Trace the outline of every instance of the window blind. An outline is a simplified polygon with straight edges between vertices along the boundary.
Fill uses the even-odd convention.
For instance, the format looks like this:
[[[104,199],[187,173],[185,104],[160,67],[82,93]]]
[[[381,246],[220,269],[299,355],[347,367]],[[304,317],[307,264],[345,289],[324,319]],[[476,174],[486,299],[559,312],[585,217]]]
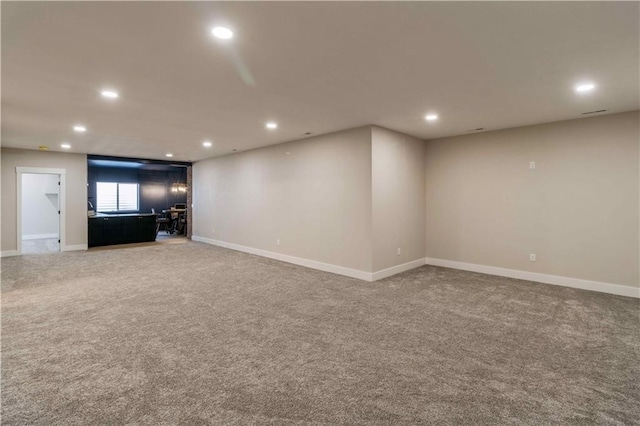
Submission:
[[[97,207],[96,208],[98,212],[129,211],[139,211],[139,184],[107,182],[96,182]]]

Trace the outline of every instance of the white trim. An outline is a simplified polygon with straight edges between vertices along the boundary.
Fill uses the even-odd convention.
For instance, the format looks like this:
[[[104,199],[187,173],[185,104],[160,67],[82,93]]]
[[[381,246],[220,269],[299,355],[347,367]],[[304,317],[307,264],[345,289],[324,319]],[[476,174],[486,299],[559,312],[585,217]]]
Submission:
[[[453,261],[431,258],[425,259],[427,265],[437,266],[470,271],[531,281],[574,288],[631,297],[640,298],[640,288],[615,284],[586,280],[574,278],[517,270]]]
[[[61,251],[75,251],[86,250],[88,249],[88,245],[86,244],[77,244],[75,245],[69,245],[61,246]]]
[[[54,168],[28,167],[22,167],[18,166],[16,169],[16,195],[17,201],[16,210],[17,214],[16,221],[16,234],[17,238],[16,245],[18,254],[22,253],[22,209],[22,173],[35,174],[51,174],[58,175],[60,180],[59,197],[59,207],[60,211],[59,220],[59,246],[61,251],[65,247],[66,237],[66,231],[65,227],[66,221],[66,169]]]
[[[87,244],[79,244],[75,245],[71,245],[61,246],[61,251],[76,251],[87,250],[88,248]],[[15,250],[9,250],[7,251],[3,251],[0,253],[0,257],[9,257],[22,255],[19,251]]]
[[[344,267],[292,256],[260,249],[240,245],[193,235],[191,240],[243,252],[290,263],[314,269],[346,276],[359,279],[366,281],[372,281],[372,273],[367,272]]]
[[[43,234],[23,235],[21,239],[26,240],[45,239],[58,238],[58,234],[54,233],[50,233],[52,234]]]
[[[16,172],[19,173],[43,174],[60,174],[58,175],[66,174],[66,169],[58,168],[53,168],[31,167],[26,167],[16,166]]]
[[[426,260],[422,258],[372,273],[339,266],[283,254],[236,244],[207,238],[194,235],[191,240],[243,252],[315,269],[340,275],[351,277],[370,282],[378,280],[425,265]]]
[[[628,286],[586,280],[525,271],[516,270],[447,260],[431,258],[418,259],[372,273],[297,257],[207,238],[194,235],[191,240],[226,248],[320,270],[372,282],[425,265],[437,266],[469,271],[524,280],[612,294],[631,297],[640,298],[640,289]]]
[[[378,271],[372,274],[372,280],[375,281],[395,275],[424,265],[426,264],[426,258],[421,258],[399,265],[398,265]]]

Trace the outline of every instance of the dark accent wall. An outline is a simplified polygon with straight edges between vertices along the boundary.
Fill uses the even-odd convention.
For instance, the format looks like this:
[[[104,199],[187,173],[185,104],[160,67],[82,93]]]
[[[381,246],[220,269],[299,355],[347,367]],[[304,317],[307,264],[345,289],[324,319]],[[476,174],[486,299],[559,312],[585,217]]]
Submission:
[[[171,185],[176,182],[187,183],[187,167],[172,167],[167,170],[149,170],[130,168],[88,166],[88,200],[96,207],[96,182],[138,183],[140,187],[139,212],[149,213],[153,207],[157,213],[172,206],[176,203],[187,203],[187,193],[171,193]]]

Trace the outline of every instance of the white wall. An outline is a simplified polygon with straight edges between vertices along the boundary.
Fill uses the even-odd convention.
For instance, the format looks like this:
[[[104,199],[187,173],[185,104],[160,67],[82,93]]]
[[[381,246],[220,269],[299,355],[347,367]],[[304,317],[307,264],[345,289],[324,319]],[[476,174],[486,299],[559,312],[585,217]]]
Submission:
[[[409,262],[424,259],[426,234],[425,227],[426,202],[425,179],[425,141],[386,129],[375,126],[372,129],[372,213],[373,239],[373,271],[379,271]]]
[[[66,246],[62,250],[86,248],[87,244],[87,156],[83,154],[48,152],[6,148],[2,148],[1,155],[2,198],[0,227],[1,231],[1,248],[3,254],[11,254],[17,250],[17,200],[16,167],[30,167],[66,169],[66,206],[60,206],[66,209]]]
[[[426,229],[427,241],[426,257],[627,286],[639,287],[639,239],[639,112],[631,112],[427,141],[426,165],[427,199]],[[529,261],[530,253],[536,253],[537,262]],[[529,169],[530,161],[536,161],[536,169]]]
[[[364,127],[277,145],[195,163],[193,167],[193,239],[203,238],[267,251],[366,272],[372,272],[371,239],[371,128]]]
[[[40,238],[58,236],[59,228],[58,201],[59,203],[58,176],[50,174],[23,174],[22,189],[23,194],[22,201],[22,233],[23,239]]]

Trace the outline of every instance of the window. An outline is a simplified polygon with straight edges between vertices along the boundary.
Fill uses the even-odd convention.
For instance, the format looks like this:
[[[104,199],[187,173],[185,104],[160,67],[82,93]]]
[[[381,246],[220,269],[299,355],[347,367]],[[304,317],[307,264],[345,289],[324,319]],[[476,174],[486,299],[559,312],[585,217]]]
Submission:
[[[139,211],[139,185],[131,183],[97,182],[97,212],[126,211]]]

